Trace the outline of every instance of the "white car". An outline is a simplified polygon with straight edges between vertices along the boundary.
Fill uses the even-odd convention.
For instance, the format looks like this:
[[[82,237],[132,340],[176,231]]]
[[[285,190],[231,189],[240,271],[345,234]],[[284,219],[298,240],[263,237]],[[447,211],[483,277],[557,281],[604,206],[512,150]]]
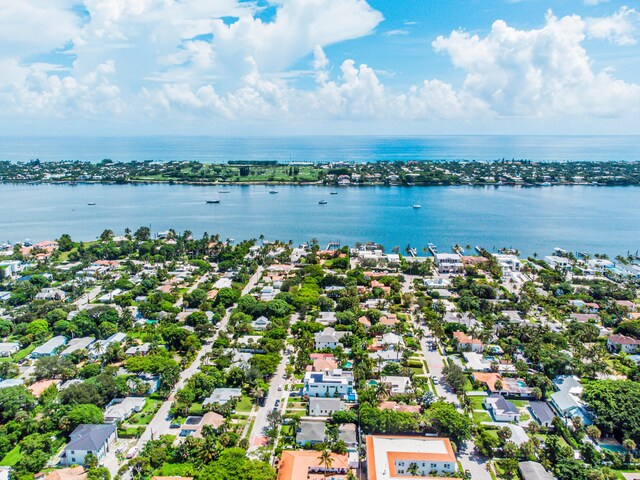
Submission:
[[[283,389],[281,385],[277,387],[279,388],[276,390],[281,391],[283,390],[281,389]]]

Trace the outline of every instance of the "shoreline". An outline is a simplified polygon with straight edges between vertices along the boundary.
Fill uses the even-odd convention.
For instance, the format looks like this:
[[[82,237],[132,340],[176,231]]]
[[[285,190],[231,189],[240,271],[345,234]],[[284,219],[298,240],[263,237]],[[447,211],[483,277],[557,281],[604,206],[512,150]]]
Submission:
[[[135,180],[113,181],[85,180],[66,180],[62,181],[54,180],[7,180],[1,179],[0,184],[35,185],[63,185],[67,186],[84,185],[183,185],[208,187],[213,186],[304,186],[329,187],[338,189],[376,187],[391,187],[414,188],[437,187],[487,187],[536,188],[569,187],[575,186],[588,187],[640,187],[638,183],[624,182],[612,184],[608,183],[569,182],[553,183],[548,185],[523,183],[457,182],[444,183],[440,182],[430,183],[416,183],[410,184],[404,183],[386,183],[382,182],[339,184],[316,182],[261,181],[227,182],[197,182],[185,180]]]

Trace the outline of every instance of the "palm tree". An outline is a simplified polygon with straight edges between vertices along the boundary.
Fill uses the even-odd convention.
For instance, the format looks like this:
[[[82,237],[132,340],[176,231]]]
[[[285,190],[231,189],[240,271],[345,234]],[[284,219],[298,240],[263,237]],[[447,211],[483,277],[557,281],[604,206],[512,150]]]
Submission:
[[[408,473],[413,476],[418,476],[419,474],[419,468],[417,464],[415,463],[411,463],[407,469],[407,473]]]
[[[330,451],[326,449],[324,449],[320,454],[318,458],[320,462],[324,467],[324,474],[323,476],[326,480],[327,476],[327,470],[331,467],[333,463],[333,459]]]
[[[377,400],[381,402],[382,401],[389,397],[391,393],[391,390],[388,384],[384,382],[379,382],[376,388],[376,396]]]

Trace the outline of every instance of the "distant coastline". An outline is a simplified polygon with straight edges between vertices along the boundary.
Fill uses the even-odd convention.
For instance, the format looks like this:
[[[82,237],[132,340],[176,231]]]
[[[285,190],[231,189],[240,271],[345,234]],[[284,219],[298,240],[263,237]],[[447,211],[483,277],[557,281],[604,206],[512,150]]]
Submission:
[[[0,182],[65,184],[89,183],[106,184],[173,184],[215,186],[234,185],[317,185],[337,187],[364,186],[450,186],[454,185],[543,187],[580,185],[603,186],[640,186],[640,162],[609,161],[605,162],[536,162],[525,160],[505,160],[490,162],[466,161],[427,162],[411,161],[354,163],[350,162],[317,162],[231,161],[225,164],[214,164],[191,161],[151,162],[115,162],[107,159],[98,163],[84,162],[41,162],[37,160],[23,163],[0,162]]]

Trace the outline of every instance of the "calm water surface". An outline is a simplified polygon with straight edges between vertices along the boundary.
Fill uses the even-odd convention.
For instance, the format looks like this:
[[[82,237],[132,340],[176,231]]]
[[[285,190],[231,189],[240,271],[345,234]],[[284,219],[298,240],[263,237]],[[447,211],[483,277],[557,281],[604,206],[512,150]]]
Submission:
[[[310,161],[315,162],[340,161],[362,162],[388,161],[467,160],[528,159],[540,161],[576,161],[640,160],[640,136],[422,136],[400,137],[361,136],[234,137],[179,137],[175,136],[141,137],[0,137],[0,160],[25,161],[37,158],[43,161],[71,160],[98,161],[107,158],[117,161],[148,160],[164,161],[177,160],[223,163],[232,160]]]
[[[455,243],[483,246],[491,250],[505,246],[517,248],[525,254],[548,254],[555,246],[575,251],[607,252],[610,256],[640,249],[640,187],[596,187],[582,186],[538,188],[492,187],[422,187],[418,188],[386,187],[341,188],[338,195],[329,195],[335,188],[308,186],[277,186],[278,195],[268,194],[272,187],[260,186],[207,187],[180,185],[42,185],[0,184],[0,241],[40,240],[55,238],[67,232],[76,240],[93,240],[107,227],[121,234],[125,227],[151,226],[153,232],[174,228],[179,231],[188,229],[199,235],[205,232],[239,240],[258,237],[262,233],[268,239],[293,240],[296,244],[316,237],[323,245],[334,239],[352,245],[357,241],[378,241],[387,247],[412,245],[420,250],[430,242],[437,244],[443,251]],[[206,205],[206,199],[222,199],[219,205]],[[327,205],[317,204],[322,199],[329,201]],[[411,208],[416,203],[423,205],[421,209]],[[219,194],[220,189],[229,190],[229,194]]]

